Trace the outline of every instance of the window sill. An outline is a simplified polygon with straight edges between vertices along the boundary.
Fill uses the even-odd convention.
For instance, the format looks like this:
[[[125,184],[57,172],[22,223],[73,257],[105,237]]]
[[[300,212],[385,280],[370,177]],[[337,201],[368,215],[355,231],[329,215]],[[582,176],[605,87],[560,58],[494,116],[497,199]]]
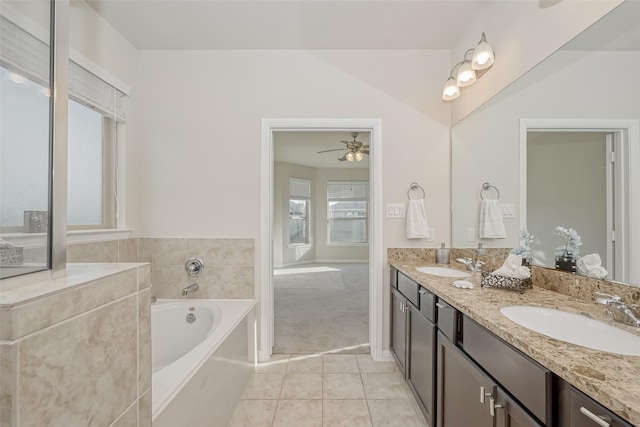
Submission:
[[[337,243],[329,242],[328,241],[327,246],[345,246],[364,247],[369,246],[369,243],[347,243],[349,242],[341,243]]]
[[[124,240],[130,238],[133,229],[96,229],[94,230],[71,230],[67,232],[67,244],[73,244],[99,242],[103,241]],[[13,246],[27,248],[42,247],[47,236],[46,233],[6,233],[0,235],[3,239],[9,241]]]
[[[289,243],[288,248],[308,248],[312,246],[310,243],[302,243],[300,244],[290,244]]]

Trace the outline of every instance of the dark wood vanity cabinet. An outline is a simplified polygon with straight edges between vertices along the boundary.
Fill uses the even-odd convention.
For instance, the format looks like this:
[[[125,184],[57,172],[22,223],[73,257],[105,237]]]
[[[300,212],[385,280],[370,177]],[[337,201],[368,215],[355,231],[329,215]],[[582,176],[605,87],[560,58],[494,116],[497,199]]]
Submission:
[[[556,425],[559,427],[596,427],[600,426],[623,427],[633,427],[633,425],[622,419],[612,412],[566,382],[558,378],[557,381],[557,389],[558,417]]]
[[[463,426],[486,427],[493,427],[494,420],[489,411],[489,401],[488,396],[493,396],[497,385],[487,376],[441,332],[437,334],[437,386],[436,390],[437,410],[437,427],[459,427]]]
[[[435,296],[401,273],[395,276],[392,269],[391,310],[391,333],[390,348],[427,421],[430,425],[434,420],[435,359],[436,327],[434,323],[435,317]]]

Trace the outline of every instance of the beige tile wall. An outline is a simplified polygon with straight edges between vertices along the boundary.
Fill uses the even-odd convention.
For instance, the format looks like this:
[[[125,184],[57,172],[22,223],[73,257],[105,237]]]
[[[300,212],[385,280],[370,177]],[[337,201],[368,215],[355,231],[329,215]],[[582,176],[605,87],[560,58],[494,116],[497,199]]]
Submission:
[[[3,330],[3,344],[0,349],[0,424],[7,427],[19,425],[23,427],[48,425],[81,426],[151,426],[150,383],[151,372],[150,345],[150,265],[131,264],[123,267],[120,273],[72,287],[66,291],[8,307],[3,307],[3,318],[13,319],[11,330]]]
[[[184,287],[194,283],[200,284],[200,291],[190,294],[188,298],[255,298],[255,240],[248,238],[132,238],[127,240],[69,245],[67,254],[68,262],[75,263],[102,262],[151,262],[151,278],[154,296],[158,298],[183,298],[180,293]],[[192,278],[187,275],[184,268],[186,260],[191,257],[200,258],[206,267],[198,277]]]

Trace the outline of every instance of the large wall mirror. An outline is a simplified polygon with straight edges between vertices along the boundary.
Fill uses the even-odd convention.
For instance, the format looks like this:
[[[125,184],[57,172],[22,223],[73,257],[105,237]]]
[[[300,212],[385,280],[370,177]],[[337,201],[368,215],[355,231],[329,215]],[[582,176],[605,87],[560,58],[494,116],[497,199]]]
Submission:
[[[34,21],[28,19],[18,22],[7,15],[11,2],[2,2],[3,12],[0,18],[0,228],[0,279],[47,269],[51,266],[49,218],[51,195],[52,87],[50,36],[50,28],[41,26],[48,23],[52,5],[49,0],[29,2],[29,12]],[[36,26],[23,24],[37,22]]]
[[[475,247],[481,242],[486,247],[519,247],[519,230],[525,226],[534,236],[532,251],[534,264],[554,268],[555,248],[564,242],[554,231],[555,226],[573,227],[582,238],[581,255],[597,253],[608,273],[607,279],[640,286],[640,98],[640,35],[640,2],[626,1],[452,128],[452,244],[456,247]],[[477,234],[480,191],[484,182],[489,182],[500,190],[500,204],[513,205],[515,215],[504,219],[507,239],[478,239]]]

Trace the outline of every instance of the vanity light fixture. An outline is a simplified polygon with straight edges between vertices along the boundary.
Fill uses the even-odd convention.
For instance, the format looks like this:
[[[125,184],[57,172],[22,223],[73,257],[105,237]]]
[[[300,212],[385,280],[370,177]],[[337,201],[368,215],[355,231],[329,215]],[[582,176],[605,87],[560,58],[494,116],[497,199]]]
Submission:
[[[444,87],[442,97],[443,101],[451,101],[457,99],[461,93],[459,88],[473,85],[478,77],[475,70],[486,70],[493,65],[495,58],[494,52],[486,39],[485,33],[482,33],[481,39],[476,48],[468,49],[465,53],[462,61],[454,65],[451,70],[450,75]],[[467,57],[472,54],[471,60]]]

